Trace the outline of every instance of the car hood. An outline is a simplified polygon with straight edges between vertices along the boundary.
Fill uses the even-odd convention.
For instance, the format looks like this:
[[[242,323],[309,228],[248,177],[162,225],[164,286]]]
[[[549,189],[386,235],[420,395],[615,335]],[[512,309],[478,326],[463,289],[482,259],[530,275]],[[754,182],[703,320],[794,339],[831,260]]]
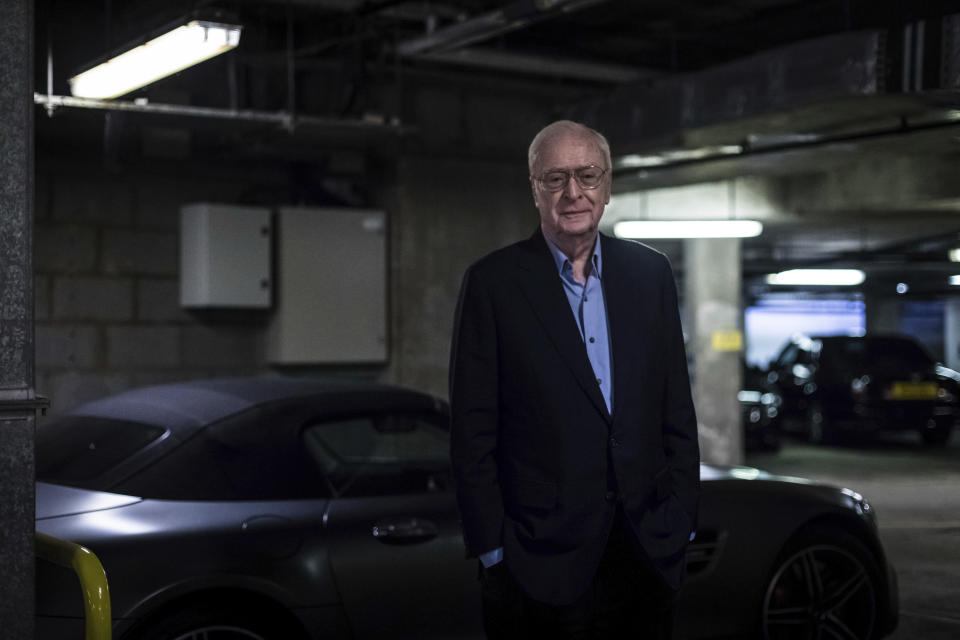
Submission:
[[[36,482],[36,495],[35,516],[37,520],[115,508],[141,502],[142,498],[99,491],[71,487],[43,482]]]
[[[706,464],[700,464],[700,477],[702,481],[737,479],[742,480],[766,480],[791,481],[798,482],[804,484],[812,484],[812,482],[805,479],[774,475],[756,468],[745,466],[733,466]]]
[[[872,511],[863,496],[855,490],[837,485],[805,478],[778,475],[747,466],[729,466],[701,464],[700,477],[703,483],[727,484],[718,481],[738,480],[742,491],[751,486],[757,491],[772,491],[780,497],[787,495],[802,495],[810,499],[815,499],[852,508],[861,514],[866,510]]]
[[[700,464],[700,478],[702,482],[707,482],[721,480],[732,480],[770,482],[786,485],[802,486],[809,487],[811,491],[822,491],[846,493],[850,495],[857,494],[851,490],[827,483],[800,477],[788,476],[773,474],[763,470],[747,466]]]

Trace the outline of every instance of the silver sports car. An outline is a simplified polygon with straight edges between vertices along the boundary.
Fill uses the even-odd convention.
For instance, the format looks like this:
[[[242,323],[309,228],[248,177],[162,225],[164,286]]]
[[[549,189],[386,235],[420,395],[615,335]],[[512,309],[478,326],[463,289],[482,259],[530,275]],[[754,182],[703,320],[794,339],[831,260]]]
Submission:
[[[188,382],[129,391],[85,405],[39,430],[37,446],[37,531],[86,545],[101,558],[111,587],[114,637],[121,640],[403,638],[482,638],[476,560],[465,559],[448,467],[447,407],[441,400],[413,391],[372,384],[323,382],[269,377]],[[897,624],[897,580],[878,539],[874,511],[859,493],[792,478],[775,477],[755,469],[703,466],[700,527],[687,555],[688,576],[679,613],[679,637],[836,638],[865,639],[886,636]],[[76,580],[68,570],[37,560],[37,639],[82,638],[82,602]]]

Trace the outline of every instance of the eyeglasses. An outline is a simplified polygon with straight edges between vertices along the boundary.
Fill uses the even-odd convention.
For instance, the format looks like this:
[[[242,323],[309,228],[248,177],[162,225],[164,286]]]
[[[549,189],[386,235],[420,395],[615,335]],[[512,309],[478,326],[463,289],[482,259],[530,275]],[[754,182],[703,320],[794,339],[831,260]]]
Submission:
[[[572,170],[556,170],[548,171],[534,178],[546,191],[557,192],[565,189],[572,175],[581,188],[591,190],[600,187],[607,170],[594,165],[590,165]]]

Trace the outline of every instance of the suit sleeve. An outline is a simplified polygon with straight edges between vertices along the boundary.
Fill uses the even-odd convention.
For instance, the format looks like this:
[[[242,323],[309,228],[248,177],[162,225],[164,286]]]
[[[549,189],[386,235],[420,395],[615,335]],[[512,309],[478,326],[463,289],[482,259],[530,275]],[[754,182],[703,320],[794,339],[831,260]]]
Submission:
[[[700,487],[699,474],[699,449],[697,431],[697,420],[692,399],[681,323],[679,313],[677,291],[672,271],[668,262],[663,272],[663,308],[667,357],[667,373],[663,401],[663,440],[666,457],[672,473],[674,491],[696,531]]]
[[[498,439],[498,350],[497,329],[492,300],[488,289],[474,268],[470,268],[464,276],[457,307],[451,350],[450,378],[451,432],[451,459],[468,556],[477,556],[500,546],[503,521],[503,503],[500,489],[496,456]]]

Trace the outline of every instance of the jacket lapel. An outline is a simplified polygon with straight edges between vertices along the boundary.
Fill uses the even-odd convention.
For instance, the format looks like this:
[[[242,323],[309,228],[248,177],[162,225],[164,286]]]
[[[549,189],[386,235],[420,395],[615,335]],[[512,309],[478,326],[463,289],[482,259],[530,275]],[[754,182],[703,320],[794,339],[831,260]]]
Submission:
[[[603,275],[604,297],[607,314],[612,355],[614,392],[613,397],[614,416],[618,413],[617,408],[636,404],[642,400],[635,397],[644,386],[635,382],[634,377],[644,373],[637,370],[637,364],[649,362],[648,344],[645,338],[649,334],[654,306],[652,294],[645,290],[647,282],[635,280],[644,274],[630,273],[630,266],[623,258],[622,247],[611,239],[601,235],[603,262]],[[649,305],[645,313],[644,303]]]
[[[539,228],[530,239],[524,243],[519,266],[519,283],[526,298],[550,339],[593,404],[609,422],[611,418],[593,372],[581,337],[558,275],[555,263]]]

